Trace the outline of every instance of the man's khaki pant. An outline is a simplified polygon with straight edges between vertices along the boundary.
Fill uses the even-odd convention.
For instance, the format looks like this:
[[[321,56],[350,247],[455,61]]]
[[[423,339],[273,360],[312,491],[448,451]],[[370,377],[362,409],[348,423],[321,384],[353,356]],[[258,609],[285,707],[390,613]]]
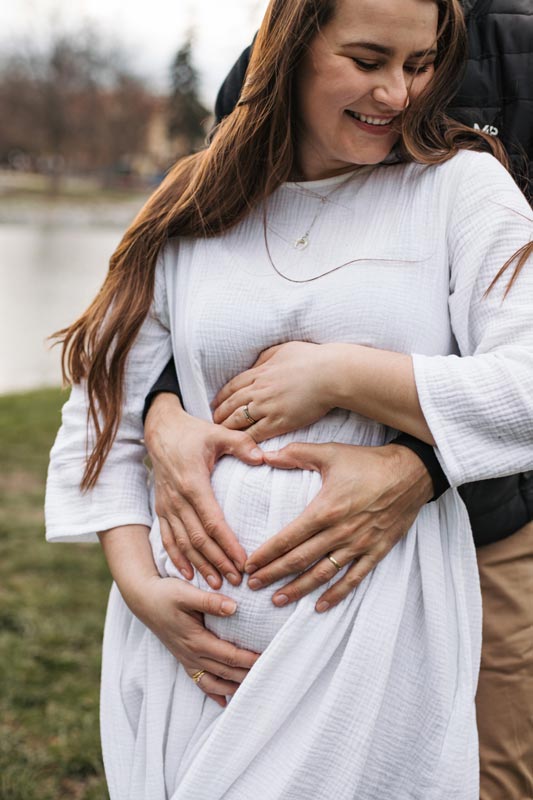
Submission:
[[[476,703],[480,746],[481,780],[480,800],[533,800],[533,521],[509,538],[481,548],[477,551],[483,602],[483,642],[480,677]]]

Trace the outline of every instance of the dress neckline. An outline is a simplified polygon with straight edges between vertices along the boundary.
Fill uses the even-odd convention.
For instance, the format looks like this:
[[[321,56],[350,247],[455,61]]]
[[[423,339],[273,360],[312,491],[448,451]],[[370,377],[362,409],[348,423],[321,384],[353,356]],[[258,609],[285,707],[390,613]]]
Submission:
[[[375,165],[364,165],[356,167],[352,170],[328,177],[320,179],[308,181],[303,180],[299,181],[288,181],[283,183],[282,186],[289,189],[300,189],[315,190],[326,189],[345,182],[350,183],[349,178],[350,176],[354,177],[358,174],[366,174],[377,166]]]

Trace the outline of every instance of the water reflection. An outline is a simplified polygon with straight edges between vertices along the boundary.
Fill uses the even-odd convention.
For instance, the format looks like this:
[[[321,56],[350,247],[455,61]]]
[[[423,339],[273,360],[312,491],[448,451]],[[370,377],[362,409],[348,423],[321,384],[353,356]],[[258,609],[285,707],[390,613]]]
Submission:
[[[89,303],[101,284],[106,272],[109,259],[121,236],[123,228],[77,226],[1,225],[0,233],[0,393],[60,384],[59,349],[49,350],[45,340],[49,334],[73,321]]]

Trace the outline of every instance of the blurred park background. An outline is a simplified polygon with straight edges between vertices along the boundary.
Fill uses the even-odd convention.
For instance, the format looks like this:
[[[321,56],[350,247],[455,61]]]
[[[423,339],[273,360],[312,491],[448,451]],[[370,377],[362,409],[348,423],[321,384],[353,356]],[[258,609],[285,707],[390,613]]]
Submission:
[[[19,0],[3,7],[0,37],[0,513],[0,800],[107,799],[101,761],[98,727],[98,691],[101,634],[110,579],[98,546],[45,545],[42,505],[48,453],[60,421],[60,409],[68,394],[60,389],[59,351],[47,348],[46,336],[73,320],[87,306],[103,280],[110,255],[130,221],[176,159],[203,146],[219,84],[256,29],[267,0],[190,0],[152,0],[148,3],[107,0]]]

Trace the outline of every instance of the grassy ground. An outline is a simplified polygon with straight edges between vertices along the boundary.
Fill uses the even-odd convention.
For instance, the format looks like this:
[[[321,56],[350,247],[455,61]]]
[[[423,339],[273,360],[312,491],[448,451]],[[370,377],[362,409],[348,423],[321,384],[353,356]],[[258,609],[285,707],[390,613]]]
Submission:
[[[0,397],[0,800],[106,800],[107,796],[101,761],[98,726],[98,691],[102,626],[110,579],[99,546],[93,545],[45,544],[42,505],[48,452],[59,424],[59,410],[66,397],[58,390],[44,390],[27,394]]]

